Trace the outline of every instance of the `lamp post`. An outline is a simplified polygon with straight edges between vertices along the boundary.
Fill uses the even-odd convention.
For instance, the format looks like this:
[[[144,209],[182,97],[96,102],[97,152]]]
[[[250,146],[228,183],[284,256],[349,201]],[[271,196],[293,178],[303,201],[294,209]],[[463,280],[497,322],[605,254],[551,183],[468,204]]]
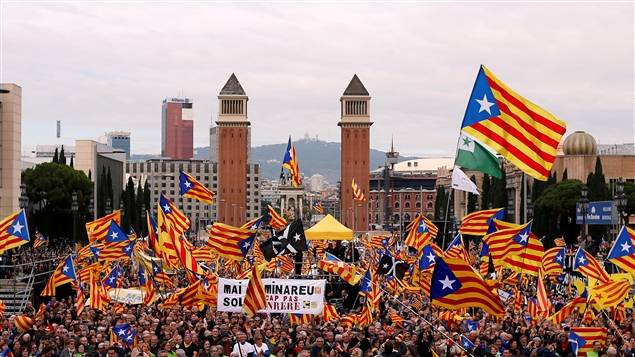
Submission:
[[[488,203],[487,207],[489,208],[487,209],[491,209],[489,210],[493,209],[493,205],[490,201],[490,203]]]
[[[19,206],[21,209],[25,209],[28,205],[28,198],[26,195],[27,185],[23,183],[20,186],[20,197],[18,198],[19,202]]]
[[[91,195],[89,198],[89,204],[88,209],[90,222],[94,220],[94,195]]]
[[[583,242],[586,238],[586,216],[589,204],[588,193],[589,189],[587,185],[583,185],[581,191],[581,197],[578,203],[580,207],[580,211],[582,215],[582,222],[583,220],[582,229],[582,233],[581,235]]]
[[[510,223],[514,223],[514,216],[515,212],[514,201],[512,196],[512,192],[510,189],[508,192],[508,208],[507,206],[508,212],[508,220]]]
[[[107,198],[106,202],[105,213],[108,215],[112,213],[112,208],[111,203],[112,203],[110,198]]]
[[[77,218],[79,205],[77,201],[77,192],[73,190],[72,195],[72,202],[71,207],[73,219],[73,242],[76,242],[76,220]]]
[[[358,207],[357,213],[359,214],[359,212],[363,211],[361,210],[362,204],[360,203],[359,202]],[[356,219],[355,221],[356,231],[358,227],[357,228],[357,224],[358,218],[356,214],[355,219]]]
[[[147,215],[145,203],[142,203],[141,207],[141,211],[140,213],[142,222],[141,223],[141,232],[143,238],[145,236],[145,232],[146,220]]]
[[[532,196],[533,195],[529,194],[527,196],[527,220],[530,221],[533,219],[534,212],[534,208],[532,200]]]
[[[617,189],[616,194],[614,198],[617,209],[619,214],[620,224],[623,226],[628,224],[628,215],[625,214],[627,204],[628,196],[624,193],[624,189],[625,183],[620,176],[616,185]]]
[[[220,202],[223,203],[224,203],[224,211],[223,222],[221,223],[225,223],[227,222],[226,218],[227,220],[227,203],[225,199],[221,199]]]
[[[232,224],[235,225],[237,224],[235,224],[236,210],[236,204],[234,203],[232,203],[233,211]]]

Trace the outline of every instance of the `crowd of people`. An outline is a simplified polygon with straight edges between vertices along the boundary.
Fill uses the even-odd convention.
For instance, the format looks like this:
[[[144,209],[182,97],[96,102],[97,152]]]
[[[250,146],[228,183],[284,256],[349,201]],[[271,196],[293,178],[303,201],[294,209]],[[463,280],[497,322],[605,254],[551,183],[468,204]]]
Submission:
[[[384,290],[373,323],[362,327],[344,321],[346,315],[360,312],[362,303],[356,288],[344,283],[337,276],[329,276],[325,300],[337,300],[340,319],[326,322],[318,314],[307,321],[298,323],[285,314],[260,314],[250,317],[243,314],[217,311],[214,306],[203,306],[186,309],[179,305],[163,311],[159,300],[151,305],[124,305],[122,311],[111,305],[103,312],[86,307],[80,315],[76,315],[76,296],[52,297],[46,304],[45,316],[30,331],[20,332],[15,326],[13,315],[2,318],[0,351],[11,351],[14,357],[267,357],[375,357],[456,357],[464,355],[478,357],[573,357],[573,348],[569,335],[571,328],[579,326],[599,326],[608,328],[607,341],[596,341],[592,351],[585,353],[589,357],[632,357],[635,346],[635,326],[631,309],[627,309],[624,318],[617,322],[609,313],[597,311],[594,321],[582,323],[582,313],[573,312],[563,323],[555,324],[548,319],[532,320],[526,303],[520,311],[515,310],[513,300],[506,301],[507,311],[503,317],[495,317],[477,308],[450,312],[432,305],[427,296],[417,296],[412,292],[386,292],[383,277],[378,282]],[[17,263],[37,262],[48,259],[51,263],[42,263],[41,270],[54,269],[58,261],[75,248],[59,247],[21,248],[5,257]],[[370,254],[361,246],[337,243],[327,246],[326,251],[350,263],[369,264]],[[536,280],[532,278],[518,282],[517,286],[500,286],[505,292],[520,289],[524,298],[535,297]],[[123,262],[122,288],[139,286],[138,278],[132,264]],[[136,331],[138,341],[132,344],[113,333],[113,327],[125,325]],[[554,281],[550,281],[550,291],[555,313],[574,296],[555,296]],[[29,301],[23,313],[33,318],[38,308]],[[181,273],[173,276],[176,286],[185,286],[187,281]],[[218,269],[219,276],[231,277],[231,272]],[[10,277],[14,272],[8,268],[3,273]],[[415,299],[421,303],[416,306],[412,303]],[[469,340],[473,347],[463,340]]]

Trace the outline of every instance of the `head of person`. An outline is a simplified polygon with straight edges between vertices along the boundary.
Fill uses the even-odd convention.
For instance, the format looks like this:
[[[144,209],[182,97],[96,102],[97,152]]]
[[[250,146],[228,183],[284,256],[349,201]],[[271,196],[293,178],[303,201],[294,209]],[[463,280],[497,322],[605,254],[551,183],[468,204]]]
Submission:
[[[186,354],[184,350],[182,349],[177,349],[176,352],[176,356],[179,357],[186,357]]]
[[[602,351],[602,345],[600,341],[594,341],[593,346],[593,350],[597,353]]]
[[[544,347],[548,348],[551,352],[552,351],[555,349],[555,345],[553,341],[549,339],[545,339],[544,343]]]
[[[393,350],[394,346],[392,341],[387,341],[384,345],[384,352],[385,354],[389,354],[393,352]]]
[[[159,352],[158,350],[157,357],[167,357],[168,354],[167,351],[163,350],[160,350]]]
[[[107,357],[117,357],[117,349],[113,346],[109,346],[107,350]]]

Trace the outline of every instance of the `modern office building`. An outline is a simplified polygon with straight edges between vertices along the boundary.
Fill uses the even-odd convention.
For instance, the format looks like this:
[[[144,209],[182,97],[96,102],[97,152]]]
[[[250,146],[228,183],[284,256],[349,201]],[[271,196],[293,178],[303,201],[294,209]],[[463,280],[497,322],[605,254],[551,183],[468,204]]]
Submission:
[[[122,131],[115,131],[107,134],[107,145],[113,148],[118,149],[124,150],[126,154],[126,160],[130,160],[130,137],[131,133]]]
[[[206,226],[212,222],[217,221],[219,216],[236,217],[235,225],[239,226],[260,215],[260,174],[259,165],[246,165],[245,187],[249,187],[245,201],[236,203],[237,202],[220,201],[216,195],[213,206],[190,198],[183,198],[180,193],[179,178],[180,171],[188,173],[213,192],[218,193],[220,164],[204,160],[183,160],[153,159],[146,162],[126,164],[126,172],[137,182],[148,182],[151,190],[151,201],[153,206],[147,209],[156,217],[159,198],[162,193],[178,206],[190,219],[192,231],[204,230]]]
[[[62,148],[64,149],[64,153],[67,159],[67,162],[70,162],[70,157],[75,155],[75,146],[57,144],[59,145],[38,145],[36,146],[35,157],[44,157],[53,158],[56,150],[60,153]]]
[[[0,84],[0,130],[1,134],[0,147],[0,217],[4,218],[16,211],[19,207],[19,203],[22,165],[21,160],[21,122],[22,88],[15,84]]]
[[[162,108],[162,124],[161,147],[161,156],[166,158],[188,160],[193,157],[193,125],[194,121],[193,104],[193,98],[167,98],[163,101]]]
[[[352,180],[355,179],[365,195],[368,197],[370,177],[370,128],[373,123],[370,120],[370,95],[358,77],[355,74],[340,99],[341,107],[341,119],[338,125],[341,129],[341,222],[349,227],[356,227],[360,230],[367,230],[369,226],[368,217],[368,204],[352,200]]]

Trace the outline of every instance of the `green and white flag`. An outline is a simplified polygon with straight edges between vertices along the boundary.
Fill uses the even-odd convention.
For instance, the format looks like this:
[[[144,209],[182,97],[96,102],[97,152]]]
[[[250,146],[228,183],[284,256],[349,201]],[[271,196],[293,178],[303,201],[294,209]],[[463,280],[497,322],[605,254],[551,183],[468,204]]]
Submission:
[[[495,156],[481,144],[461,131],[461,135],[458,146],[457,156],[455,161],[455,165],[468,169],[477,170],[497,178],[502,179],[502,174],[500,168],[500,160]]]

